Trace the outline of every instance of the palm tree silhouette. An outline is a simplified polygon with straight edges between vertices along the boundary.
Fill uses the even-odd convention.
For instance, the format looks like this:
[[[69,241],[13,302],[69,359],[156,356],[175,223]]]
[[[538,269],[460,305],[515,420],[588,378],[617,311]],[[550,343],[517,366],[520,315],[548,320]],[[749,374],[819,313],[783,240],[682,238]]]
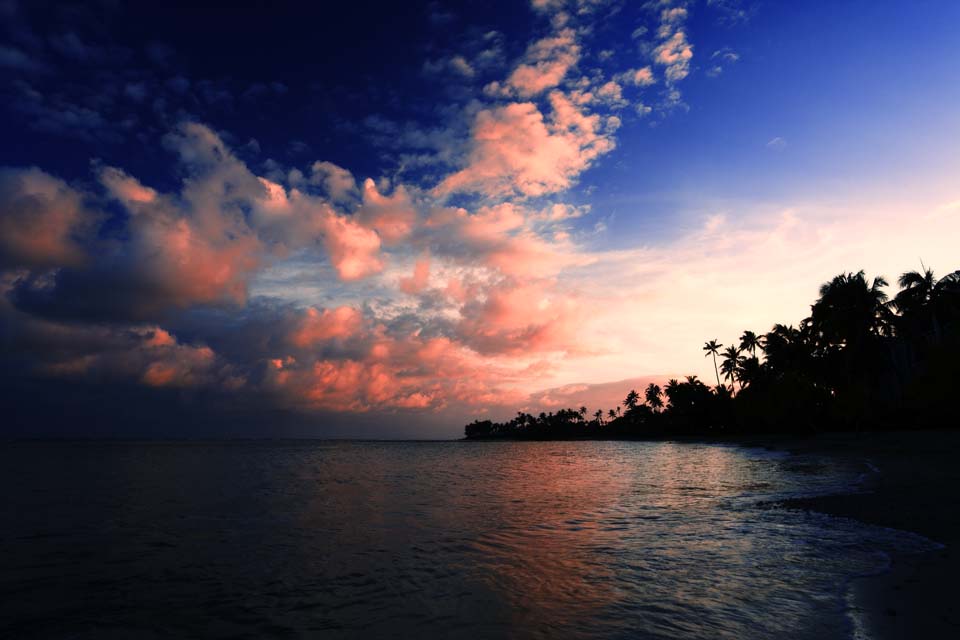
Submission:
[[[900,312],[907,312],[928,304],[935,295],[937,281],[932,270],[928,268],[921,273],[916,271],[909,271],[902,274],[897,281],[901,289],[894,298],[893,303]]]
[[[653,409],[657,411],[663,407],[663,401],[661,397],[662,392],[660,387],[654,383],[650,383],[645,390],[645,398],[648,405]]]
[[[724,379],[731,379],[731,384],[737,380],[743,359],[741,355],[738,347],[732,345],[723,351],[724,359],[720,366],[720,370],[724,372]]]
[[[533,415],[521,412],[504,424],[481,419],[465,426],[466,438],[498,438],[643,437],[674,433],[680,434],[759,433],[766,429],[883,428],[900,423],[903,417],[914,416],[920,424],[940,425],[955,414],[956,383],[960,358],[960,270],[939,279],[921,263],[922,270],[904,272],[897,281],[901,288],[891,302],[884,292],[887,282],[881,277],[868,279],[863,271],[842,273],[822,285],[809,315],[794,325],[778,324],[761,336],[747,330],[726,349],[716,339],[705,343],[702,350],[713,358],[718,386],[712,389],[693,376],[668,380],[663,389],[651,382],[642,392],[647,405],[639,407],[641,394],[632,388],[624,401],[608,411],[599,409],[588,423],[586,407]]]
[[[840,274],[820,287],[820,297],[812,307],[811,319],[812,327],[821,345],[827,347],[847,347],[856,349],[872,337],[886,334],[891,316],[886,294],[881,289],[889,284],[882,276],[876,277],[869,285],[863,270],[855,273]]]
[[[928,324],[932,326],[935,341],[939,344],[941,335],[940,316],[943,312],[944,302],[960,293],[960,271],[956,271],[938,280],[931,269],[925,268],[923,272],[909,271],[902,274],[897,281],[901,289],[893,299],[892,304],[901,314],[901,320],[919,326]]]
[[[716,356],[723,345],[716,341],[718,340],[714,339],[705,343],[703,349],[706,353],[705,356],[712,355],[715,368],[715,373],[717,380],[717,385],[720,386],[720,382],[719,373],[717,367]]]
[[[745,330],[740,338],[740,351],[748,352],[754,357],[758,348],[763,349],[763,338],[758,336],[753,331]]]

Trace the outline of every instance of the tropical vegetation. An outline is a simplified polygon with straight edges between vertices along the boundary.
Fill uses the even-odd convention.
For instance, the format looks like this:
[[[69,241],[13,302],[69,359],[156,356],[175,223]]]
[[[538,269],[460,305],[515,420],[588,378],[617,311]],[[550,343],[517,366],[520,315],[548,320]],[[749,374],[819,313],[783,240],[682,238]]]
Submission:
[[[714,338],[703,345],[704,354],[713,359],[717,385],[710,386],[694,376],[668,380],[663,387],[652,383],[641,393],[631,389],[620,407],[590,412],[586,406],[535,415],[521,412],[506,422],[479,420],[465,426],[467,439],[500,438],[543,439],[568,438],[635,438],[752,433],[801,432],[956,426],[955,396],[960,375],[960,269],[939,279],[926,267],[904,273],[898,280],[899,292],[890,300],[884,290],[889,284],[883,277],[868,278],[864,271],[842,273],[822,285],[809,315],[795,326],[778,324],[762,335],[749,330],[726,346]]]

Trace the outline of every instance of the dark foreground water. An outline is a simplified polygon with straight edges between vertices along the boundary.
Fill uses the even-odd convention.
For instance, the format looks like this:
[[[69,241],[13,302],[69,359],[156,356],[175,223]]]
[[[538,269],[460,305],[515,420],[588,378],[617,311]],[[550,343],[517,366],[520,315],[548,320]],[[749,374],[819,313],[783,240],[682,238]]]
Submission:
[[[844,597],[849,578],[881,569],[885,551],[924,544],[911,536],[817,515],[763,508],[759,502],[789,495],[822,493],[853,486],[865,468],[740,448],[692,444],[615,442],[531,443],[411,443],[243,442],[237,443],[0,444],[0,638],[308,638],[312,637],[779,638],[849,638],[856,622]]]

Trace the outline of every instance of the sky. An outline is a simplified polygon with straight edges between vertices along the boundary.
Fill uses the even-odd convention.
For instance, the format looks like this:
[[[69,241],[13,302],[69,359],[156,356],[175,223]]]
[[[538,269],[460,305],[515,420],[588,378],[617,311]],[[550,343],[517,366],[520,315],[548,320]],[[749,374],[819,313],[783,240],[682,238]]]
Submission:
[[[239,8],[210,3],[53,3],[0,0],[0,387],[1,433],[18,436],[453,438],[469,420],[570,406],[609,409],[632,388],[688,374],[714,378],[701,349],[706,340],[734,343],[745,328],[758,332],[805,318],[821,283],[846,270],[894,278],[923,264],[941,274],[960,268],[960,39],[960,4],[950,1],[794,3],[754,0],[543,0],[479,3],[317,3],[311,9],[275,1]]]

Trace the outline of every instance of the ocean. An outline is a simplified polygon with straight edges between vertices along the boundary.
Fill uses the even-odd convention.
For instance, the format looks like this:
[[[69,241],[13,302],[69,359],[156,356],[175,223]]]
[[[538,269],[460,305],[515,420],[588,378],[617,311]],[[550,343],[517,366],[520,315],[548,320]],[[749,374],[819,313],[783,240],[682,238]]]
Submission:
[[[781,498],[855,490],[868,465],[733,446],[660,442],[428,442],[228,441],[220,442],[33,442],[0,444],[0,638],[124,638],[848,638],[859,623],[846,588],[852,578],[882,571],[889,552],[917,549],[928,543],[913,535],[821,515],[768,506]]]

